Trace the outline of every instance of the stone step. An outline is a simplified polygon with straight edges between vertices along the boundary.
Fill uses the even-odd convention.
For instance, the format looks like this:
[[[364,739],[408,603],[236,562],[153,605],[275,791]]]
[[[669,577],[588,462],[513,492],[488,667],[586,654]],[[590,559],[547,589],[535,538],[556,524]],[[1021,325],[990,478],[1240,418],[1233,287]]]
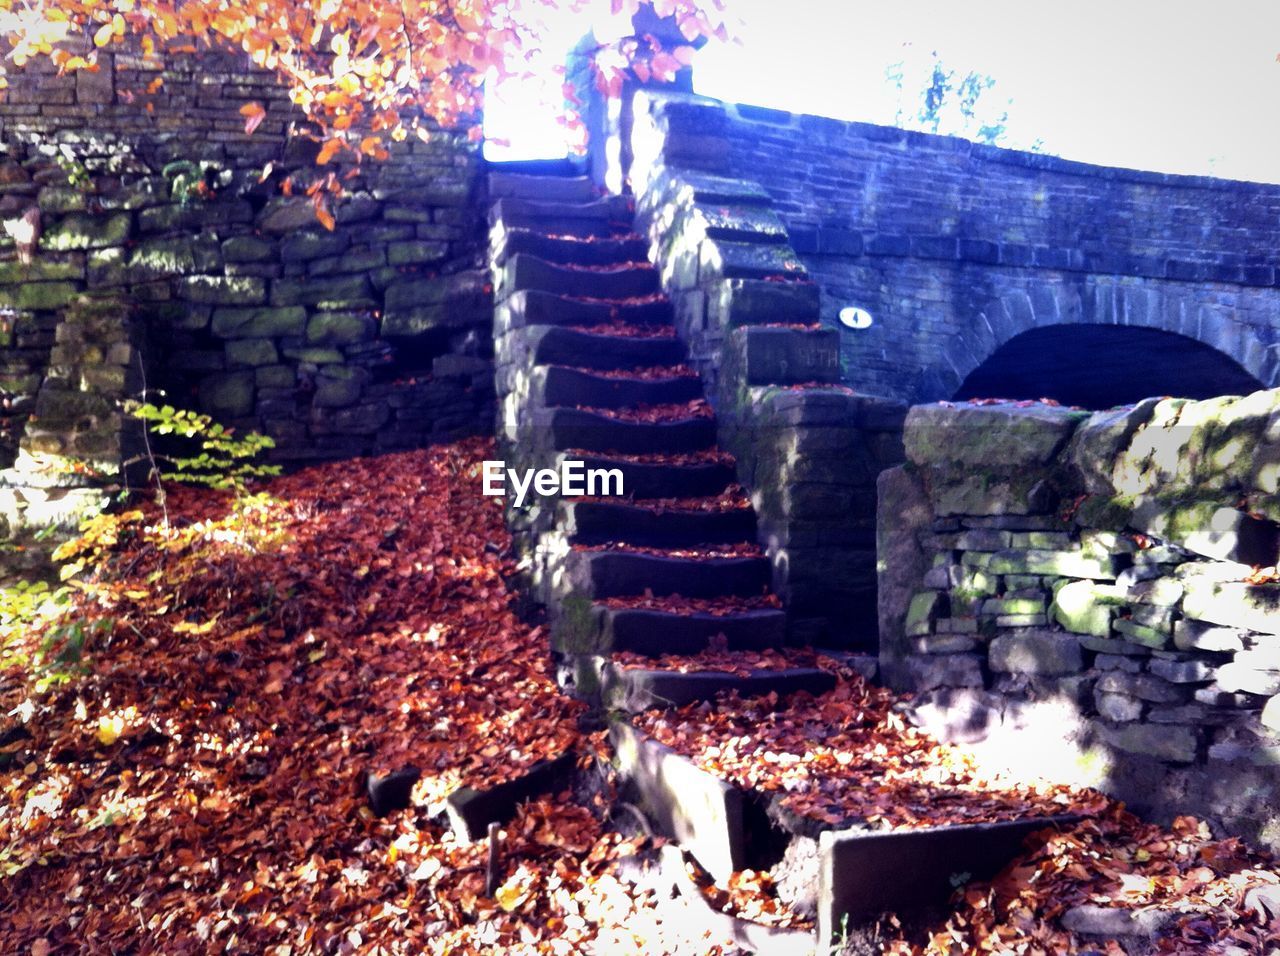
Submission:
[[[647,655],[700,652],[712,638],[723,637],[731,650],[759,650],[783,646],[786,635],[786,613],[780,608],[729,609],[726,613],[712,613],[708,611],[682,611],[597,605],[601,626],[601,650],[628,651]]]
[[[554,586],[561,596],[576,592],[593,599],[649,593],[658,596],[678,594],[687,597],[755,596],[763,593],[770,580],[770,564],[764,556],[682,557],[621,549],[592,551],[573,549],[560,555]]]
[[[521,253],[511,257],[497,273],[495,296],[500,300],[519,290],[542,291],[562,295],[598,299],[621,300],[650,296],[660,291],[659,272],[648,263],[628,263],[616,267],[576,268],[548,261],[526,253]]]
[[[490,209],[490,226],[500,225],[505,229],[524,228],[533,229],[548,234],[562,234],[578,236],[606,236],[631,234],[633,217],[627,198],[614,196],[585,203],[546,202],[514,197],[500,198]]]
[[[489,174],[489,194],[492,199],[516,198],[539,202],[584,203],[594,201],[597,197],[596,187],[588,177],[547,176],[502,172],[495,172]]]
[[[599,678],[603,703],[607,709],[631,713],[684,706],[688,704],[714,700],[721,693],[733,692],[744,698],[776,693],[779,698],[802,691],[817,695],[831,690],[836,684],[833,674],[818,668],[802,667],[782,669],[754,670],[742,673],[714,670],[687,671],[661,668],[621,667],[602,659]]]
[[[490,823],[506,824],[513,818],[520,803],[545,794],[558,792],[570,784],[577,756],[574,752],[570,751],[559,756],[540,761],[508,781],[481,788],[464,786],[452,792],[446,799],[446,813],[453,831],[461,840],[472,841],[483,838]]]
[[[1035,817],[987,823],[960,824],[871,832],[861,829],[823,831],[818,840],[816,903],[819,938],[830,938],[847,918],[852,923],[864,922],[888,911],[902,913],[917,909],[945,904],[955,890],[953,875],[962,874],[975,881],[990,880],[1024,849],[1024,842],[1033,833],[1077,823],[1080,817],[1066,813],[1051,817]]]
[[[674,463],[661,460],[655,456],[640,456],[641,460],[589,453],[576,454],[572,451],[559,457],[585,461],[586,468],[618,470],[622,472],[624,492],[633,499],[698,497],[717,494],[735,480],[734,466],[730,462],[711,460]]]
[[[615,500],[570,501],[562,501],[556,526],[575,543],[596,544],[618,541],[652,547],[676,547],[705,543],[725,543],[754,541],[756,536],[755,512],[749,508],[726,511],[666,510],[659,511]]]
[[[747,868],[748,855],[743,833],[747,808],[743,792],[632,727],[624,718],[610,721],[609,736],[616,758],[624,797],[639,807],[653,824],[657,834],[674,840],[692,855],[716,880],[725,880],[734,872]]]
[[[601,408],[623,408],[638,405],[685,403],[703,396],[702,382],[695,374],[660,378],[636,378],[595,374],[591,371],[564,366],[548,366],[535,369],[533,380],[535,390],[541,389],[542,404],[546,406],[587,406]]]
[[[693,760],[662,744],[620,717],[611,722],[609,736],[617,758],[624,796],[642,808],[658,834],[672,838],[719,881],[745,868],[769,870],[781,859],[779,894],[816,916],[818,939],[837,938],[846,920],[856,926],[885,912],[907,914],[945,904],[954,891],[953,877],[962,873],[972,880],[988,880],[1022,851],[1030,834],[1071,825],[1080,818],[1067,813],[987,823],[944,825],[892,830],[824,829],[813,838],[788,833],[768,807],[773,801],[766,793],[744,790],[699,767]]]
[[[577,408],[554,408],[548,410],[547,424],[550,429],[551,449],[558,451],[577,449],[600,452],[616,452],[628,454],[693,452],[713,446],[716,439],[715,419],[704,417],[650,423],[620,420]]]
[[[558,365],[582,368],[613,370],[678,364],[685,359],[685,345],[674,336],[646,337],[611,334],[559,326],[531,326],[514,330],[497,338],[497,367],[509,366],[522,370],[538,365]]]
[[[517,291],[495,306],[495,334],[500,335],[517,328],[545,325],[566,326],[592,326],[619,320],[629,325],[672,326],[674,312],[671,303],[665,297],[655,296],[648,299],[614,302],[580,299],[537,291]]]
[[[530,254],[549,262],[583,265],[602,265],[647,261],[648,244],[642,237],[635,235],[612,237],[575,237],[547,235],[530,229],[501,230],[491,238],[492,257],[495,264],[502,265],[517,254]]]

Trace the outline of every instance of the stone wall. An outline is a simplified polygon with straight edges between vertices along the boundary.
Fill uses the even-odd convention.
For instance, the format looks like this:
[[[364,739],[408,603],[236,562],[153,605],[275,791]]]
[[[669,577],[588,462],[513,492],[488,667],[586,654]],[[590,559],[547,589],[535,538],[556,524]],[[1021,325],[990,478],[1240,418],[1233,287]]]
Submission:
[[[875,475],[900,461],[904,403],[857,394],[841,384],[837,331],[819,326],[818,289],[799,262],[773,201],[757,181],[726,176],[712,159],[726,155],[724,105],[684,95],[646,91],[627,103],[629,145],[619,155],[635,157],[627,171],[636,195],[638,229],[647,236],[666,291],[674,305],[676,324],[717,412],[720,446],[736,455],[741,483],[751,492],[760,538],[773,564],[773,589],[786,604],[792,638],[875,651]]]
[[[1093,414],[1033,403],[917,405],[908,414],[905,435],[908,463],[881,476],[879,507],[881,671],[894,687],[917,692],[916,715],[926,727],[950,737],[983,742],[991,757],[1028,769],[1101,786],[1146,812],[1165,817],[1179,811],[1197,812],[1263,843],[1280,846],[1280,583],[1274,572],[1280,552],[1280,389],[1199,402],[1165,399]]]
[[[1280,385],[1280,329],[1276,328],[1280,187],[1107,168],[974,144],[964,140],[748,107],[726,106],[709,126],[700,118],[680,127],[674,147],[686,163],[757,181],[770,196],[803,266],[821,289],[823,321],[834,328],[840,308],[855,305],[870,310],[876,322],[869,330],[840,332],[845,381],[858,390],[918,402],[952,398],[967,375],[1018,333],[1058,323],[1092,323],[1160,329],[1190,337],[1229,356],[1263,386]]]
[[[276,459],[301,461],[397,449],[492,427],[490,289],[483,261],[485,195],[478,148],[461,132],[428,129],[395,146],[387,162],[368,162],[347,180],[348,166],[313,164],[318,144],[294,126],[302,119],[280,84],[239,56],[207,50],[152,59],[128,50],[102,54],[100,71],[59,77],[39,61],[14,74],[0,108],[0,216],[9,224],[0,242],[0,376],[0,467],[11,462],[46,369],[60,313],[79,293],[110,293],[132,303],[149,336],[148,386],[163,388],[174,406],[200,408],[228,425],[261,430],[277,440]],[[347,193],[334,207],[336,230],[322,228],[305,194],[308,184],[333,170]],[[14,247],[21,219],[38,224],[39,241],[29,253]],[[242,105],[263,103],[267,116],[253,136],[245,133]]]

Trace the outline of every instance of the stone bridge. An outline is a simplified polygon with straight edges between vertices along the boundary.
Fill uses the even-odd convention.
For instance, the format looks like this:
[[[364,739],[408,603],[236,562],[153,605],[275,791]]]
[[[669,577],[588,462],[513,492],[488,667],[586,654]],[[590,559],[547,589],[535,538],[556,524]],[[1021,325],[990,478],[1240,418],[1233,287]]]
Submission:
[[[1280,382],[1279,186],[1101,167],[897,129],[690,99],[666,112],[668,164],[753,180],[769,194],[800,260],[820,288],[823,322],[837,328],[840,309],[854,305],[872,314],[871,328],[841,331],[842,378],[856,390],[916,402],[985,395],[1027,398],[1046,396],[1089,407],[1104,407],[1161,393],[1200,398],[1273,386]]]

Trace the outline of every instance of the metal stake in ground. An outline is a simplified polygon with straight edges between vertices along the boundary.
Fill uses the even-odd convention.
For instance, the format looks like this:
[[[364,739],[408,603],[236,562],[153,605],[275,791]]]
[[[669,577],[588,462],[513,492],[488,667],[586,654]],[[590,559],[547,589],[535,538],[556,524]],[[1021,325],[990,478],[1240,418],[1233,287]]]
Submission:
[[[500,830],[498,822],[490,822],[488,826],[488,853],[486,871],[486,893],[490,898],[495,895],[499,882],[500,846],[499,834]]]

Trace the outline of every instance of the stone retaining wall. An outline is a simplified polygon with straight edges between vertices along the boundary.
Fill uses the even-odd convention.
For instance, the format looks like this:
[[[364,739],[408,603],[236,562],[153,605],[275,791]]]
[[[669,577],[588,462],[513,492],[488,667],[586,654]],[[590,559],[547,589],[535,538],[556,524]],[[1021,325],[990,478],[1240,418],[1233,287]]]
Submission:
[[[490,428],[492,417],[490,293],[483,260],[485,202],[478,147],[460,132],[429,131],[394,146],[387,162],[368,162],[349,179],[342,164],[314,165],[318,144],[294,127],[302,119],[279,83],[240,56],[208,50],[151,59],[129,50],[101,54],[102,70],[59,77],[42,61],[13,74],[0,107],[0,217],[15,228],[22,217],[38,223],[39,240],[25,263],[9,234],[0,237],[0,372],[0,467],[10,462],[41,383],[61,310],[81,292],[110,292],[133,303],[150,336],[151,386],[165,388],[171,404],[202,409],[226,424],[265,431],[277,441],[276,459],[302,461],[413,447],[431,440]],[[305,193],[309,183],[333,170],[347,193],[334,207],[336,230],[322,228]],[[242,105],[263,103],[267,116],[253,136],[245,133]]]
[[[881,664],[886,680],[899,689],[917,692],[916,715],[925,726],[949,737],[984,743],[992,759],[1104,787],[1143,811],[1166,817],[1181,810],[1199,813],[1263,843],[1280,846],[1280,585],[1274,575],[1280,549],[1280,389],[1200,402],[1166,399],[1094,414],[1030,403],[927,405],[911,409],[904,434],[908,463],[880,477],[879,526]]]

